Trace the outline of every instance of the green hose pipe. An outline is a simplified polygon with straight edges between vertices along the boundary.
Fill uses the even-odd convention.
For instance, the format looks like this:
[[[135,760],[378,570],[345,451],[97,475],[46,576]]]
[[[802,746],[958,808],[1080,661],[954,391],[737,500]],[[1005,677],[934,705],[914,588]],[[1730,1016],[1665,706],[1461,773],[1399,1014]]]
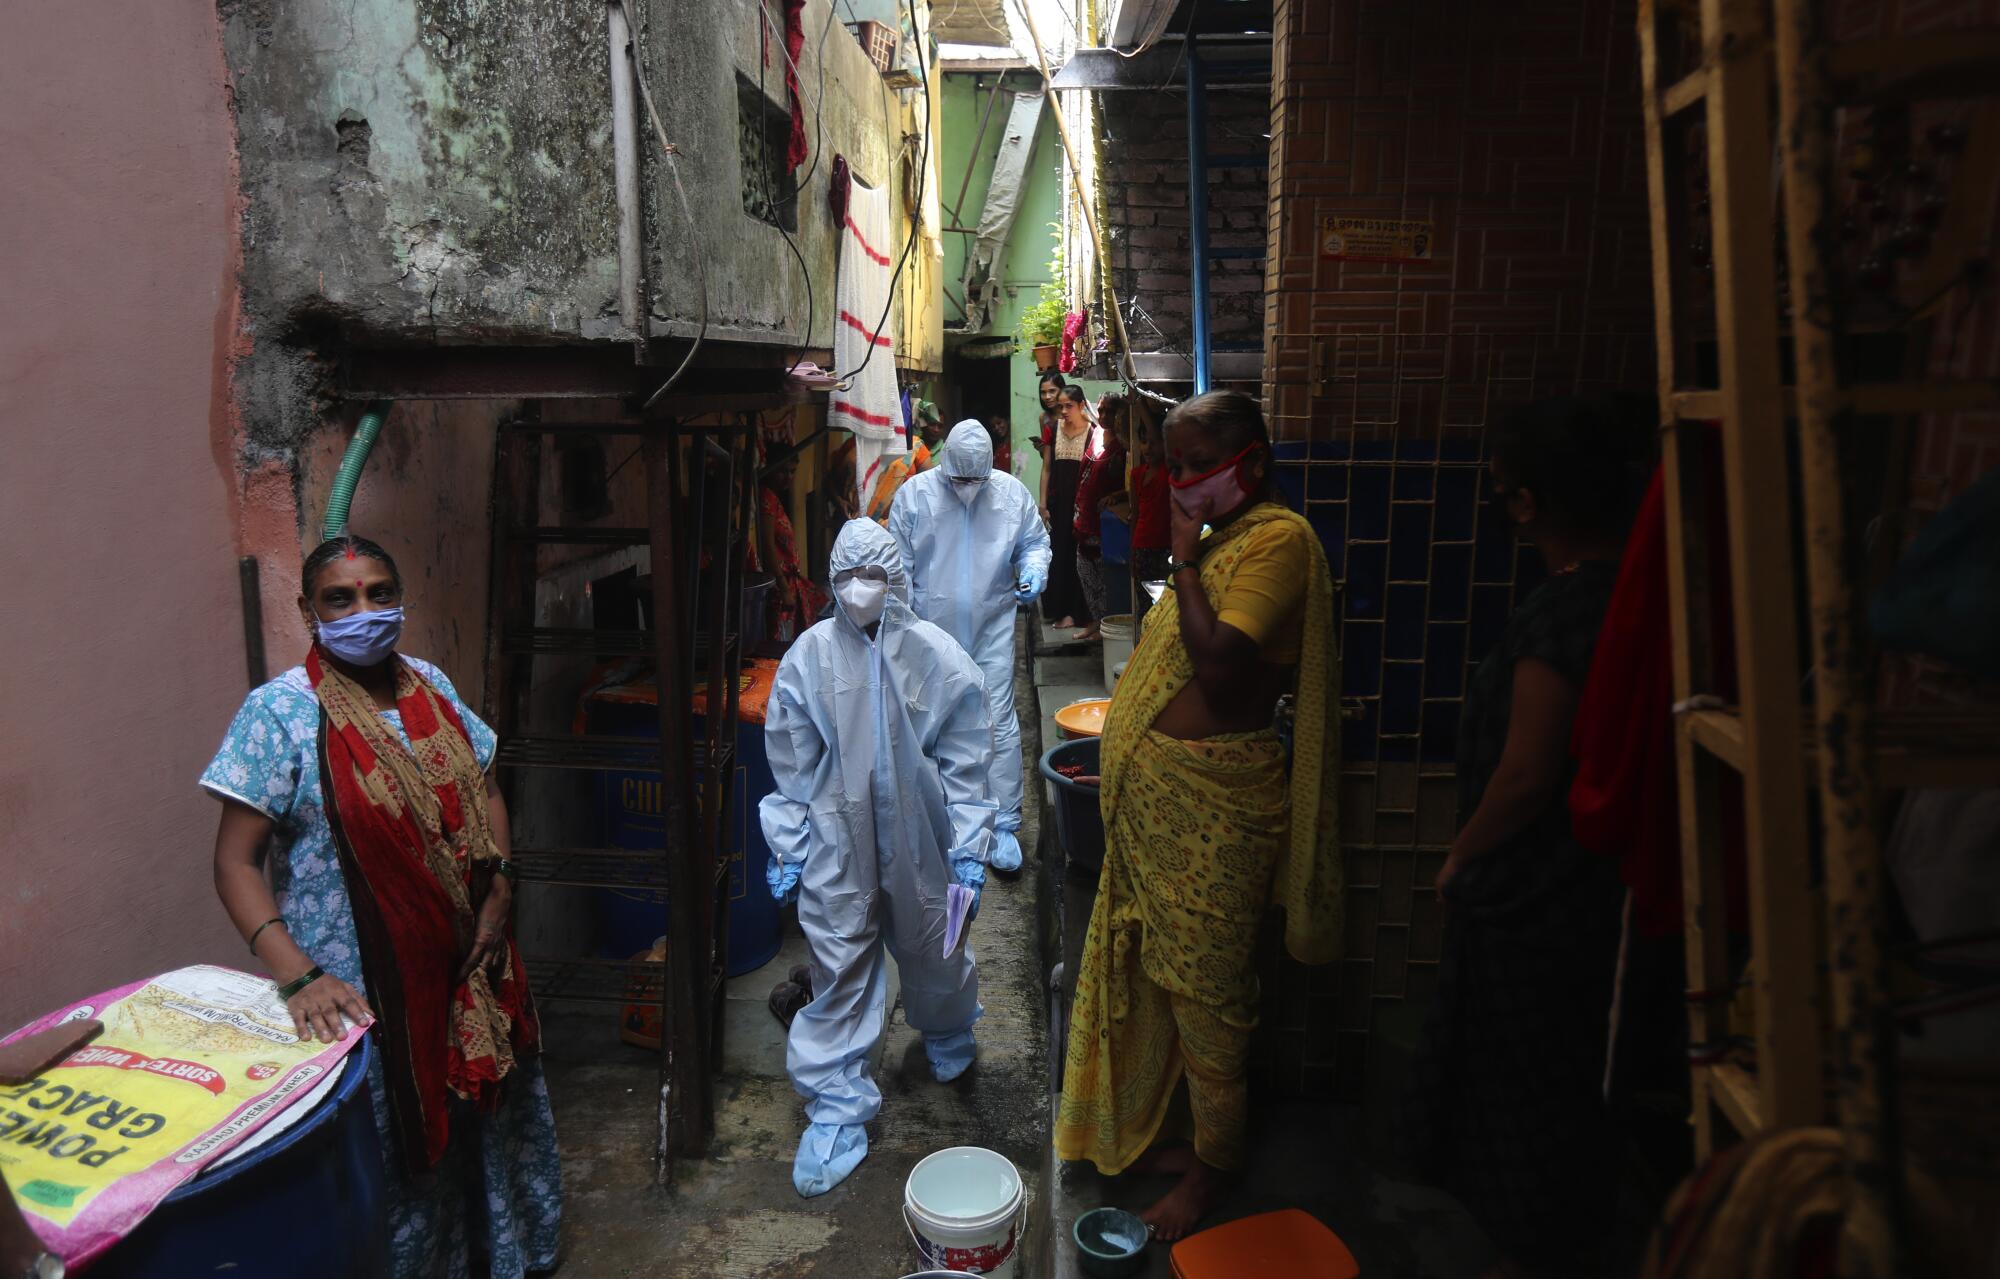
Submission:
[[[389,401],[375,401],[367,407],[346,450],[331,487],[322,530],[323,541],[346,535],[351,503],[363,469],[384,424],[390,408]]]

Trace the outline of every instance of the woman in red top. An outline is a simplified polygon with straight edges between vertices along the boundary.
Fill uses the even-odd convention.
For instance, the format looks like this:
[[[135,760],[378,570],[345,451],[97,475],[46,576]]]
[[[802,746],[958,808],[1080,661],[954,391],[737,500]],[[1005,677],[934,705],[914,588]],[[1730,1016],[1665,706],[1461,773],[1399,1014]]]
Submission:
[[[1140,413],[1133,432],[1135,459],[1130,481],[1134,506],[1132,536],[1133,566],[1137,580],[1142,582],[1165,580],[1169,533],[1169,490],[1158,426],[1145,415]]]
[[[1077,573],[1090,613],[1090,621],[1074,637],[1083,641],[1101,638],[1100,623],[1105,611],[1105,590],[1100,536],[1102,512],[1105,505],[1124,493],[1126,456],[1126,402],[1124,396],[1113,393],[1101,397],[1097,407],[1099,427],[1084,458],[1074,506],[1072,529],[1076,544]]]
[[[826,596],[802,568],[787,504],[798,465],[794,457],[763,476],[760,488],[760,515],[751,565],[775,576],[774,606],[769,613],[766,636],[757,638],[788,642],[813,623],[827,602]]]
[[[996,471],[1013,475],[1011,452],[1011,423],[1007,415],[997,414],[988,418],[988,430],[993,442],[993,466]]]

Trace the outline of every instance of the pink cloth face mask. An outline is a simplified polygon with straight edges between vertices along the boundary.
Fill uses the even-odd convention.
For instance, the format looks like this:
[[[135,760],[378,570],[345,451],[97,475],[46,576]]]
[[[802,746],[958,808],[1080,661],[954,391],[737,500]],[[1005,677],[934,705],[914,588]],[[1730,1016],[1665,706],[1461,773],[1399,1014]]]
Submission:
[[[1198,515],[1206,501],[1211,515],[1231,511],[1250,494],[1241,479],[1241,463],[1258,445],[1252,444],[1208,472],[1185,481],[1169,480],[1172,499],[1184,515],[1192,518]]]

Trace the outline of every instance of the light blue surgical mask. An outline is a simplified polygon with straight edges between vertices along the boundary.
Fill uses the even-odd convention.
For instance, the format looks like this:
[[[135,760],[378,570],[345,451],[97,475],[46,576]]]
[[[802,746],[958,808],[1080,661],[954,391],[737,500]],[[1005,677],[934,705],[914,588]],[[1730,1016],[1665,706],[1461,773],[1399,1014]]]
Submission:
[[[320,645],[332,656],[352,666],[372,667],[387,659],[394,651],[402,633],[405,611],[399,606],[388,609],[358,612],[330,621],[317,621],[317,635]]]

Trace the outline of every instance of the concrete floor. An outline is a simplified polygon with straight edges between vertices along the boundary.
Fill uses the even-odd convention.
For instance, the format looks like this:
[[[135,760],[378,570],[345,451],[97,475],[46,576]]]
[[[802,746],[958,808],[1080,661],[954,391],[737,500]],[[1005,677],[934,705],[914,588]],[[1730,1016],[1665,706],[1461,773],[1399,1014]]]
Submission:
[[[1045,1273],[1047,1246],[1037,1227],[1049,1220],[1046,1185],[1047,1017],[1033,870],[1013,879],[990,878],[972,934],[985,1015],[978,1025],[979,1059],[967,1074],[948,1086],[932,1080],[919,1037],[906,1024],[892,987],[889,1028],[877,1051],[876,1077],[884,1097],[865,1162],[846,1182],[818,1199],[800,1199],[791,1183],[791,1164],[804,1123],[800,1101],[784,1072],[784,1030],[764,1006],[770,989],[804,953],[796,935],[767,969],[729,982],[715,1146],[708,1161],[682,1160],[673,1190],[655,1188],[650,1153],[655,1138],[656,1057],[619,1043],[611,1010],[549,1014],[547,1060],[566,1180],[564,1279],[792,1279],[797,1276],[892,1279],[921,1269],[901,1213],[903,1182],[917,1160],[939,1148],[971,1144],[1000,1151],[1021,1169],[1028,1202],[1022,1276]],[[1039,805],[1030,801],[1021,840],[1032,851],[1038,838]]]
[[[796,936],[766,970],[730,982],[715,1146],[708,1160],[681,1162],[673,1190],[656,1188],[649,1154],[654,1140],[656,1059],[618,1042],[611,1010],[547,1012],[547,1059],[566,1176],[566,1250],[561,1274],[582,1279],[671,1276],[677,1279],[895,1279],[919,1268],[900,1213],[903,1181],[918,1158],[944,1146],[973,1143],[1001,1151],[1021,1170],[1028,1197],[1020,1278],[1080,1275],[1070,1230],[1078,1214],[1100,1204],[1142,1208],[1167,1187],[1159,1178],[1103,1178],[1087,1165],[1057,1166],[1048,1141],[1053,1104],[1047,979],[1060,957],[1072,974],[1095,890],[1092,876],[1064,870],[1054,838],[1040,838],[1043,786],[1034,765],[1043,745],[1057,741],[1052,713],[1073,700],[1104,695],[1100,651],[1039,627],[1023,629],[1037,641],[1021,656],[1019,696],[1029,797],[1020,838],[1029,860],[1020,878],[990,880],[973,934],[985,1005],[978,1066],[951,1086],[931,1080],[920,1042],[895,1008],[877,1059],[885,1106],[870,1130],[870,1156],[847,1182],[819,1199],[800,1200],[790,1183],[790,1166],[804,1119],[783,1067],[783,1030],[764,1008],[766,995],[802,951]],[[1371,1279],[1450,1279],[1475,1274],[1491,1259],[1484,1240],[1449,1198],[1380,1177],[1360,1152],[1365,1118],[1357,1108],[1302,1101],[1253,1101],[1251,1167],[1205,1225],[1283,1207],[1304,1207],[1341,1235]],[[1168,1249],[1150,1248],[1146,1275],[1169,1275]]]

